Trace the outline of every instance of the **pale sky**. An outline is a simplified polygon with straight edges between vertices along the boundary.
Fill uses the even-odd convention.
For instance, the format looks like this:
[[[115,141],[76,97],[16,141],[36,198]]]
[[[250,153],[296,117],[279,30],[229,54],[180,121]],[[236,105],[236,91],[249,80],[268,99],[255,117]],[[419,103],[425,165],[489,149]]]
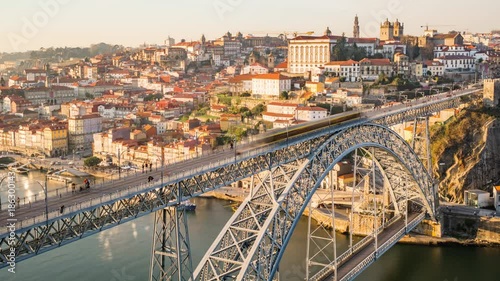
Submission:
[[[203,33],[209,39],[214,39],[228,32],[261,35],[296,31],[300,32],[315,31],[319,36],[328,26],[336,36],[345,32],[347,36],[352,36],[352,27],[355,14],[359,15],[361,34],[369,37],[379,36],[379,24],[387,18],[393,22],[396,18],[405,24],[405,34],[420,35],[423,30],[422,25],[436,25],[435,29],[444,32],[451,30],[475,32],[488,32],[494,29],[500,29],[500,21],[497,14],[500,9],[500,0],[485,0],[478,2],[426,0],[411,1],[407,0],[352,0],[344,1],[322,0],[306,1],[286,0],[113,0],[20,0],[3,2],[1,6],[0,21],[0,52],[35,50],[45,47],[87,47],[91,44],[100,42],[135,47],[145,42],[149,44],[162,44],[169,35],[179,41],[183,38],[187,40],[198,40]]]

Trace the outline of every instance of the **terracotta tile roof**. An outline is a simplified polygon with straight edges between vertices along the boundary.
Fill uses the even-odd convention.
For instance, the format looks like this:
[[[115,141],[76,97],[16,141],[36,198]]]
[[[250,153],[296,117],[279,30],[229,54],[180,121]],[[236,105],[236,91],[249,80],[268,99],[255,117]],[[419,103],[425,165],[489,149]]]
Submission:
[[[275,66],[275,68],[283,69],[287,69],[288,67],[288,62],[286,61],[283,62]]]
[[[261,113],[264,115],[274,117],[293,118],[295,116],[292,114],[282,114],[278,113],[264,112],[265,113]]]
[[[366,43],[375,43],[377,42],[377,38],[348,38],[347,42],[350,43],[361,43],[359,44]]]
[[[326,111],[324,112],[328,111],[327,109],[320,107],[299,107],[298,106],[297,111]]]
[[[290,107],[294,107],[294,108],[298,107],[298,104],[289,103],[279,102],[272,102],[267,105],[275,106]]]
[[[275,80],[284,80],[291,79],[284,76],[279,73],[271,73],[267,74],[263,74],[257,75],[252,79],[258,79]]]
[[[351,66],[360,62],[356,61],[355,61],[351,59],[352,60],[342,61],[332,61],[326,64],[326,66],[333,65],[347,66]]]
[[[450,39],[454,38],[460,34],[458,33],[450,33],[446,34],[436,34],[432,37],[435,39]]]
[[[246,81],[251,80],[257,75],[246,74],[245,75],[241,75],[230,78],[228,82],[231,83],[241,83],[242,81]]]
[[[389,59],[372,59],[364,58],[364,59],[360,61],[360,63],[365,62],[371,63],[373,65],[391,65],[391,63]]]

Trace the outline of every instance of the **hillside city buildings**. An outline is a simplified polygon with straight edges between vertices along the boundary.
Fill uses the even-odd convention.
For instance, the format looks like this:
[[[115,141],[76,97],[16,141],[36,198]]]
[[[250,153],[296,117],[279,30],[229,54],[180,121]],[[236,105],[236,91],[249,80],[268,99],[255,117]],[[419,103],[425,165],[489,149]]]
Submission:
[[[405,31],[405,24],[398,19],[385,21],[380,24],[380,36],[376,38],[363,38],[360,33],[361,18],[355,15],[351,37],[327,27],[322,35],[294,32],[261,36],[229,32],[216,39],[208,39],[203,34],[199,40],[177,42],[168,36],[163,45],[144,45],[137,49],[122,49],[112,54],[66,60],[60,58],[25,61],[22,68],[19,61],[0,61],[1,86],[0,145],[3,149],[14,151],[30,156],[62,156],[79,152],[116,163],[120,160],[137,164],[152,163],[162,165],[210,152],[218,147],[240,139],[244,134],[254,134],[274,128],[286,128],[292,125],[324,118],[333,113],[332,108],[369,108],[374,106],[378,98],[370,99],[370,95],[378,95],[390,88],[395,91],[405,83],[416,83],[424,89],[445,78],[453,83],[481,78],[497,78],[500,59],[500,32],[473,34],[457,31],[442,33],[429,27],[419,36],[408,35]],[[498,80],[486,80],[487,96],[491,106],[498,105]],[[386,81],[396,80],[404,83],[376,88]]]

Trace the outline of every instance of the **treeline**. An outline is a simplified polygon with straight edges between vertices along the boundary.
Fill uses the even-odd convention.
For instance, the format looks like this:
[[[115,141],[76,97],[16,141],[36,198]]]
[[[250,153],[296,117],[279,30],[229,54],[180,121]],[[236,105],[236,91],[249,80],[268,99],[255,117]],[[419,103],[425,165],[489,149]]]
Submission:
[[[86,58],[91,57],[102,54],[111,54],[123,51],[126,47],[119,45],[112,45],[104,43],[100,43],[98,44],[94,44],[89,47],[59,47],[41,48],[40,50],[23,52],[9,53],[0,53],[0,62],[20,60],[37,59],[59,59],[66,60],[72,58]]]
[[[104,43],[100,43],[98,44],[94,44],[89,47],[85,48],[76,47],[52,48],[42,49],[38,51],[33,51],[29,54],[31,59],[56,58],[61,58],[65,60],[72,58],[84,58],[91,57],[102,54],[112,54],[124,50],[124,47],[120,45],[112,45]]]

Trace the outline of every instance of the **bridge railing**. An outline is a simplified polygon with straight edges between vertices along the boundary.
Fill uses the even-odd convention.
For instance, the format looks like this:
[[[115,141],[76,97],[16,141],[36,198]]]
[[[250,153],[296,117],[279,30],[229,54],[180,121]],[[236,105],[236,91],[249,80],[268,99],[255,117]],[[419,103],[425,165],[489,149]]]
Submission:
[[[92,189],[99,189],[113,184],[126,183],[126,177],[133,177],[141,174],[142,172],[137,169],[132,170],[123,170],[122,173],[123,177],[119,179],[114,177],[116,176],[116,170],[108,176],[112,178],[102,177],[98,177],[92,181],[91,186]],[[230,150],[227,146],[220,149],[207,152],[198,156],[195,154],[189,154],[184,158],[181,159],[177,158],[171,159],[174,161],[167,161],[167,165],[157,166],[150,171],[149,169],[145,169],[145,173],[148,173],[160,170],[167,170],[169,164],[181,164],[197,158],[216,154]],[[83,184],[75,184],[75,190],[69,185],[69,181],[66,181],[66,186],[51,190],[48,190],[47,197],[49,200],[53,198],[61,197],[78,193],[81,191],[80,187],[83,187]],[[32,204],[45,200],[45,193],[41,191],[32,195],[26,196],[19,198],[19,207],[31,207]],[[245,145],[251,143],[259,137],[250,136],[237,143],[240,145]],[[242,155],[238,155],[237,158],[244,156],[248,156],[268,151],[265,149],[258,149],[260,150],[248,151]],[[7,210],[9,207],[7,201],[0,203],[0,210]],[[228,157],[225,164],[233,162],[234,157]],[[202,170],[206,168],[205,165],[197,170]],[[214,164],[209,166],[213,168]]]
[[[331,262],[329,265],[323,268],[319,271],[314,276],[309,279],[309,281],[317,281],[322,280],[328,275],[332,273],[335,269],[335,265],[339,266],[346,260],[356,253],[360,249],[364,248],[367,245],[373,241],[373,235],[372,234],[366,236],[352,247],[352,249],[349,249],[339,256],[337,257],[336,261]],[[402,217],[400,216],[395,216],[392,218],[383,225],[381,225],[377,230],[377,234],[384,230],[383,229],[388,227],[394,223]]]
[[[137,169],[132,172],[127,170],[122,173],[126,176],[121,179],[114,179],[112,178],[107,180],[103,176],[102,181],[98,180],[94,180],[91,188],[101,188],[108,185],[116,183],[126,178],[129,173],[136,175],[140,173]],[[70,186],[66,186],[53,190],[48,191],[47,196],[49,198],[60,197],[73,194],[80,191],[80,185],[74,191]],[[36,202],[45,200],[45,194],[42,192],[21,198],[20,199],[19,206],[28,206]],[[205,156],[219,153],[221,150],[215,150],[198,156],[195,154],[187,154],[185,158],[182,159],[174,158],[171,164],[182,163],[193,160],[192,159]],[[257,136],[252,136],[237,142],[237,146],[251,143],[260,138]],[[477,91],[478,90],[467,90],[454,94],[454,97],[468,95]],[[0,205],[1,210],[9,208],[7,202],[2,202]],[[330,128],[325,128],[317,131],[319,133],[329,132]],[[168,164],[165,166],[159,166],[157,165],[155,170],[158,171],[158,168],[163,169],[168,169]],[[289,142],[291,142],[296,139],[300,139],[300,137],[290,137]],[[402,109],[391,114],[403,112],[407,109]],[[432,101],[431,104],[438,103],[441,101]],[[416,105],[416,107],[421,107],[427,105]],[[249,150],[246,154],[250,154]],[[111,174],[111,176],[117,176],[112,174]]]
[[[366,257],[362,262],[357,265],[345,276],[340,280],[342,281],[346,280],[350,280],[355,277],[367,266],[373,262],[382,255],[396,243],[399,241],[404,234],[410,231],[417,225],[425,218],[425,213],[421,213],[416,217],[405,227],[404,227],[397,232],[388,240],[379,247],[378,246],[377,251],[375,251]]]
[[[55,210],[49,211],[49,221],[59,217],[66,216],[75,213],[81,212],[100,204],[104,204],[122,199],[151,190],[162,187],[161,179],[150,183],[144,183],[138,186],[129,186],[128,188],[113,192],[107,193],[95,198],[81,202],[75,204],[64,208],[64,212],[62,214],[59,207]],[[194,175],[226,165],[234,163],[235,159],[234,157],[229,157],[207,165],[200,166],[192,170],[186,171],[165,177],[163,184],[179,181],[179,180],[191,177]],[[47,219],[45,213],[29,218],[27,217],[21,220],[18,220],[16,224],[16,229],[22,229],[46,222]],[[264,153],[268,151],[270,147],[247,151],[243,154],[237,156],[237,158],[244,157],[249,157],[260,153]],[[0,235],[8,232],[7,227],[3,226],[0,229]],[[124,179],[120,181],[115,181],[117,184],[121,182],[126,183]]]

